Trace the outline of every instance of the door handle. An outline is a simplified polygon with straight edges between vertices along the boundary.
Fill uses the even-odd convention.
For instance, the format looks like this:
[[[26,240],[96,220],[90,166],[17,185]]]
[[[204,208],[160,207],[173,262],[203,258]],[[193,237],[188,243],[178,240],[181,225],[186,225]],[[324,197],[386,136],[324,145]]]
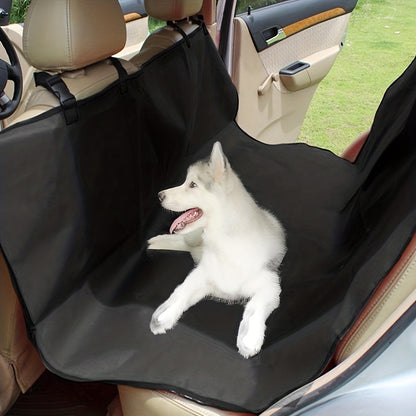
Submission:
[[[306,62],[300,61],[296,61],[282,69],[278,72],[282,75],[290,75],[288,76],[294,75],[310,67],[310,64]]]
[[[275,43],[287,37],[284,31],[281,27],[276,26],[271,28],[270,28],[263,31],[262,33],[267,45],[270,46]]]

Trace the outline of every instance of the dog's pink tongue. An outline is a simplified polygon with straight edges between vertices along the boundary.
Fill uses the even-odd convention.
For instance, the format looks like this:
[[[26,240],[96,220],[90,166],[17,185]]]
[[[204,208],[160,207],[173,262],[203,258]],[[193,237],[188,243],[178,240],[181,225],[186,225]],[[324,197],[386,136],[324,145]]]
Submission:
[[[175,221],[171,224],[169,232],[172,234],[172,233],[183,230],[187,225],[187,224],[191,223],[195,221],[201,216],[202,212],[199,208],[193,208],[189,210],[188,210],[175,219]]]

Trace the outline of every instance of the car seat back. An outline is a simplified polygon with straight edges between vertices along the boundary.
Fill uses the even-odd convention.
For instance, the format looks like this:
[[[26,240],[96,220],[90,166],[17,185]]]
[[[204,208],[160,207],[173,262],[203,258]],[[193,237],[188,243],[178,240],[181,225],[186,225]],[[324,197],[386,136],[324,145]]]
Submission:
[[[32,0],[24,26],[23,41],[23,51],[29,64],[38,69],[54,73],[59,73],[73,95],[78,99],[85,98],[101,90],[119,77],[118,71],[108,57],[122,49],[125,41],[125,27],[124,18],[117,0],[92,0],[87,2],[79,0]],[[0,253],[0,414],[4,414],[14,401],[21,391],[25,392],[39,376],[44,369],[39,356],[26,335],[22,308],[11,283],[10,275],[4,257]],[[60,105],[58,98],[41,86],[34,88],[28,101],[25,105],[25,111],[13,120],[13,124],[32,118],[52,108]],[[137,69],[129,62],[123,60],[122,65],[127,72],[133,72]]]
[[[132,63],[139,67],[154,56],[171,46],[183,38],[183,34],[189,35],[199,26],[188,19],[195,15],[201,10],[202,4],[202,0],[181,0],[169,1],[145,0],[145,7],[148,15],[158,20],[169,22],[175,22],[174,26],[168,24],[153,33],[145,40],[139,53],[129,59]]]
[[[79,0],[59,0],[52,2],[45,0],[34,0],[29,7],[23,30],[23,52],[29,64],[39,70],[57,74],[64,82],[75,99],[82,99],[102,90],[119,77],[119,73],[111,60],[106,59],[123,49],[126,41],[126,32],[124,16],[117,0],[93,0],[86,2]],[[24,113],[13,120],[13,124],[28,119],[59,105],[59,99],[41,86],[37,86],[32,92],[25,105]],[[133,73],[137,68],[126,60],[119,60],[126,73]]]

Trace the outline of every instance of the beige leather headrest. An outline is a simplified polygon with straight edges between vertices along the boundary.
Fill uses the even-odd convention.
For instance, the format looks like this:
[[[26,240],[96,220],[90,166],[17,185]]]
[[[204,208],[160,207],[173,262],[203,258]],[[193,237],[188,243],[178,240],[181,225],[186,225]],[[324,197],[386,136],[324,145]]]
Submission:
[[[23,51],[30,64],[39,69],[53,71],[78,69],[100,61],[118,52],[123,48],[126,41],[126,31],[124,19],[118,0],[32,0],[24,23],[23,40]]]
[[[203,0],[144,0],[145,8],[148,15],[159,20],[168,21],[177,21],[195,15],[200,11],[202,6]]]

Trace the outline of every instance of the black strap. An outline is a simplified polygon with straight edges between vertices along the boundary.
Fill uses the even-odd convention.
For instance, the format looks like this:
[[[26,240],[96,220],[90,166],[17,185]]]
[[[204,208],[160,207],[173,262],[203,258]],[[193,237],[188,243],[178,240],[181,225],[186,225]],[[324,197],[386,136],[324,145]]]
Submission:
[[[172,21],[167,21],[167,25],[168,25],[172,27],[180,33],[184,39],[188,48],[192,47],[188,36],[179,25]]]
[[[38,72],[34,74],[35,84],[37,86],[42,86],[47,89],[51,92],[59,99],[61,107],[62,107],[66,121],[66,124],[71,124],[77,121],[79,117],[78,112],[77,102],[73,94],[71,93],[66,85],[58,74],[54,75],[49,74],[45,72]]]
[[[116,69],[118,73],[120,82],[120,89],[122,94],[126,93],[128,89],[126,81],[128,74],[126,70],[118,59],[114,57],[110,57],[109,59]]]
[[[195,15],[197,16],[193,16],[189,19],[194,23],[197,24],[202,27],[203,31],[205,35],[208,35],[209,33],[208,29],[204,21],[204,19],[203,15]]]

